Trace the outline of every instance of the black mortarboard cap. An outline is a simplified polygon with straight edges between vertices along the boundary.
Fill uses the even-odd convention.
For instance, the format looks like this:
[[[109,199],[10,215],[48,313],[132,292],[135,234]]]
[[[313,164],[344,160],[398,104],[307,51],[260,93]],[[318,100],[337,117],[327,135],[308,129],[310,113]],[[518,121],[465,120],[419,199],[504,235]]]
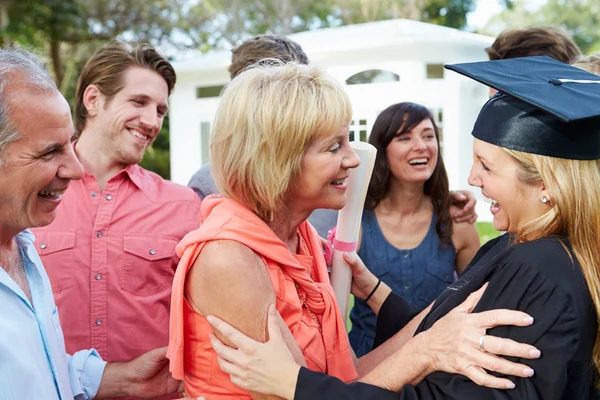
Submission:
[[[474,137],[497,146],[524,152],[562,158],[583,160],[600,159],[600,77],[545,56],[530,57],[449,65],[445,67],[482,83],[499,91],[483,107],[477,119],[472,133]]]

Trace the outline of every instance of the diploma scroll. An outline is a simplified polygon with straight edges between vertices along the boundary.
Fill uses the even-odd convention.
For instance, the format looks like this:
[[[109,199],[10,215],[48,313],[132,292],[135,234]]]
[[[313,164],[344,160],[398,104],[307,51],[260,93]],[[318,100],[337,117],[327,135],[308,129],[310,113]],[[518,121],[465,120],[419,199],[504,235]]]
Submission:
[[[350,267],[343,258],[343,252],[355,250],[359,235],[364,204],[375,161],[376,151],[375,147],[365,142],[351,142],[351,146],[357,154],[360,160],[360,164],[357,168],[350,170],[349,174],[345,206],[341,209],[338,215],[335,237],[333,241],[334,246],[330,278],[342,316],[345,320],[348,315],[348,303],[352,280],[352,273]]]

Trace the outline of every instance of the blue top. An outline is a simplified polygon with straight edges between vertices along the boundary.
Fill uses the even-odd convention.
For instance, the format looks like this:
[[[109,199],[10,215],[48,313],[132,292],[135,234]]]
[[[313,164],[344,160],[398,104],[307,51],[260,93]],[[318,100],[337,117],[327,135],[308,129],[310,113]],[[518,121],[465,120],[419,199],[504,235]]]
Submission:
[[[456,252],[454,246],[448,246],[442,243],[436,231],[436,215],[434,211],[427,234],[421,243],[415,248],[407,250],[398,249],[386,240],[377,221],[374,211],[365,209],[362,218],[362,239],[358,254],[368,268],[397,294],[413,305],[423,309],[433,302],[446,287],[454,282],[455,260]],[[351,344],[358,357],[368,353],[372,348],[375,335],[376,317],[364,300],[355,299],[355,304],[350,314],[352,329],[349,335]]]
[[[16,236],[31,293],[32,304],[18,285],[12,280],[4,269],[0,267],[0,302],[2,310],[0,314],[0,399],[5,400],[39,399],[50,400],[80,400],[93,398],[97,393],[106,363],[102,360],[95,350],[79,351],[72,356],[66,355],[63,335],[49,280],[33,244],[34,236],[28,229]]]

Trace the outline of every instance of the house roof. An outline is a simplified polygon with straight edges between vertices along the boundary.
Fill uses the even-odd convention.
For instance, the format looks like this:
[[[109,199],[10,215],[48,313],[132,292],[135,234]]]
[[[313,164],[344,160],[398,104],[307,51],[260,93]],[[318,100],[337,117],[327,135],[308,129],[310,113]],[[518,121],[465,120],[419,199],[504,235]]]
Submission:
[[[480,48],[491,44],[494,38],[433,24],[405,19],[393,19],[373,22],[312,30],[288,35],[289,38],[299,43],[311,58],[316,58],[321,54],[328,54],[353,50],[370,49],[382,47],[400,46],[404,44],[427,43],[443,43]],[[201,69],[225,68],[229,65],[231,52],[227,50],[220,50],[203,54],[196,52],[186,54],[183,59],[173,63],[178,73]]]

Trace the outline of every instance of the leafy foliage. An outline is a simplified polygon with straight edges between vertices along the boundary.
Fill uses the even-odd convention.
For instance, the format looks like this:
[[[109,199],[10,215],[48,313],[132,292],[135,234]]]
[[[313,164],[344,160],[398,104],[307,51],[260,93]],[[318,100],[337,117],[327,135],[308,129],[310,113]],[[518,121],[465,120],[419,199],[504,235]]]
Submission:
[[[584,53],[600,51],[600,31],[598,27],[600,23],[600,3],[596,0],[549,0],[538,9],[531,7],[530,3],[525,0],[515,0],[505,11],[493,18],[485,29],[486,33],[496,34],[505,29],[533,26],[558,26],[563,28],[572,35],[574,40]]]

